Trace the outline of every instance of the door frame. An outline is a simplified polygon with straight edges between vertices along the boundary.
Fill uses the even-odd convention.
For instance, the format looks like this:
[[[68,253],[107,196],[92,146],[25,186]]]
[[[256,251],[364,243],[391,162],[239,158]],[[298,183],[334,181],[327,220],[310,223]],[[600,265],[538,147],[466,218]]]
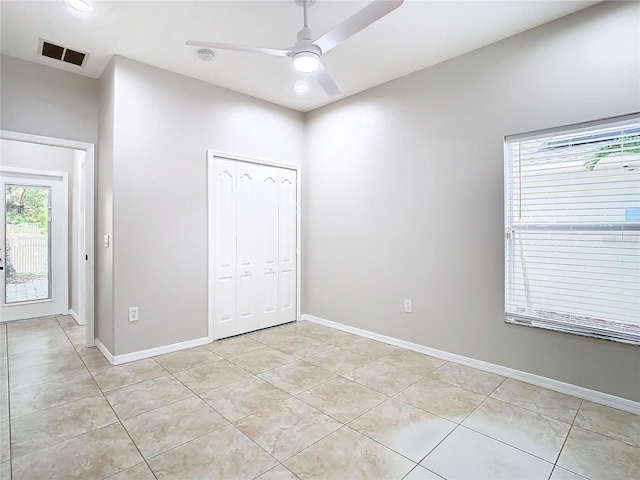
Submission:
[[[42,186],[50,188],[52,193],[50,207],[54,207],[54,197],[53,193],[55,188],[61,188],[60,209],[64,211],[64,215],[61,220],[50,225],[49,255],[54,250],[53,245],[59,243],[60,232],[56,235],[56,231],[63,230],[65,251],[61,268],[54,265],[60,265],[59,261],[54,261],[51,256],[47,258],[50,264],[49,291],[51,298],[28,301],[21,305],[16,305],[16,309],[24,305],[23,310],[30,308],[26,305],[32,306],[32,312],[47,310],[47,306],[40,304],[48,304],[52,302],[63,302],[59,304],[65,312],[69,310],[69,280],[71,273],[69,269],[69,201],[68,172],[48,171],[15,167],[5,167],[0,165],[0,174],[4,179],[0,184],[15,183],[22,185]],[[61,273],[65,278],[66,285],[55,288],[50,279],[59,277]],[[4,297],[1,301],[4,308],[13,306],[5,303]],[[5,228],[5,218],[1,218],[0,223]],[[2,322],[10,322],[15,320],[9,314],[10,319]],[[42,315],[35,314],[24,318],[30,318]],[[6,265],[6,252],[1,252],[5,257],[5,267]],[[60,295],[67,298],[56,299]]]
[[[84,151],[84,160],[80,160],[79,171],[84,173],[84,177],[80,184],[80,197],[83,201],[84,211],[79,211],[79,236],[85,241],[78,247],[84,250],[85,257],[84,268],[79,268],[80,304],[80,315],[84,314],[86,347],[95,346],[95,311],[94,307],[95,289],[95,171],[96,164],[95,151],[95,145],[91,143],[4,130],[0,130],[1,139]]]
[[[214,175],[213,162],[217,158],[269,166],[296,171],[296,291],[296,321],[301,320],[301,241],[302,237],[301,232],[301,166],[285,164],[257,158],[249,157],[208,149],[206,153],[207,165],[207,214],[208,250],[207,254],[208,262],[208,334],[209,342],[214,341],[214,296],[216,271],[213,257],[214,247],[214,227],[213,216],[215,212]]]

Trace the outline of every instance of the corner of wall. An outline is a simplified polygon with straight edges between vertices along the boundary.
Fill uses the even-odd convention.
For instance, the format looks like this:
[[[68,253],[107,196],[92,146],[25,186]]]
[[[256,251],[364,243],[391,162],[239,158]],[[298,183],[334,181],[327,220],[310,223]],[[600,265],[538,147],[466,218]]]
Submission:
[[[113,295],[113,210],[113,183],[115,96],[115,59],[112,58],[99,79],[99,103],[97,180],[96,257],[95,269],[96,281],[95,309],[96,339],[109,351],[114,353],[115,343],[113,309],[114,300]],[[109,248],[104,247],[103,237],[109,235]]]

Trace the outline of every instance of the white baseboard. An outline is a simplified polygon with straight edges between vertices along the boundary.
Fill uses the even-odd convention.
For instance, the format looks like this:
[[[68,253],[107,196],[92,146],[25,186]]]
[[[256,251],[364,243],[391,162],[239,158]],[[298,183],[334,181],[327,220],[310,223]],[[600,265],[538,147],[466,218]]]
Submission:
[[[118,365],[152,357],[157,356],[203,345],[210,343],[208,337],[200,338],[178,343],[163,346],[120,355],[113,356],[113,361],[112,365]]]
[[[95,341],[95,345],[98,349],[105,357],[111,365],[114,365],[114,357],[108,349],[104,346],[100,340],[96,338]]]
[[[84,324],[84,322],[82,322],[79,316],[73,309],[69,309],[69,315],[75,320],[78,325],[83,326]]]
[[[496,374],[548,389],[635,414],[640,415],[640,403],[627,399],[552,379],[479,360],[439,350],[342,324],[304,313],[302,319],[357,335],[428,355],[448,361]]]

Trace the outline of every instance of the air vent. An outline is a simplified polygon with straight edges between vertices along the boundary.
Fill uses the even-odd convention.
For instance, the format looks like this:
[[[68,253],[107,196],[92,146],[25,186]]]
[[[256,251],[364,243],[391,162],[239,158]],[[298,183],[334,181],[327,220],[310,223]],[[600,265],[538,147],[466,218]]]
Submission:
[[[47,41],[40,39],[39,48],[39,54],[51,58],[67,63],[82,67],[86,64],[89,54],[84,52],[76,51],[63,46],[57,45]]]

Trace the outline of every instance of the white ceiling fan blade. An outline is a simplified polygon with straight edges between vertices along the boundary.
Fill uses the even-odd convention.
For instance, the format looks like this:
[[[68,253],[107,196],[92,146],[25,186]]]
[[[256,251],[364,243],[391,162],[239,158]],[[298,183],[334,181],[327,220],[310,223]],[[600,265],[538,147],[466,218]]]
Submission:
[[[185,43],[188,46],[200,47],[216,49],[228,50],[262,54],[274,56],[287,56],[290,54],[290,50],[275,49],[237,45],[213,42],[199,41],[190,40]]]
[[[340,95],[341,91],[321,63],[318,69],[312,74],[314,78],[317,82],[329,96],[333,96]]]
[[[323,54],[327,52],[371,24],[375,22],[399,7],[403,4],[404,0],[376,0],[371,3],[313,42],[316,45],[320,48]]]

